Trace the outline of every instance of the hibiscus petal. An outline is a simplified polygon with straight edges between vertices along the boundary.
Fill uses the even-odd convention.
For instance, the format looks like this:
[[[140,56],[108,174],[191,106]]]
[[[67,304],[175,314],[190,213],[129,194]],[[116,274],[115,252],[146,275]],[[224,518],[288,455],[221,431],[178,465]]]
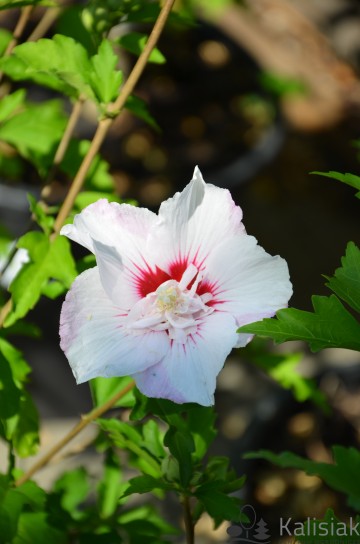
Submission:
[[[241,209],[235,205],[228,190],[219,188],[204,182],[200,170],[196,166],[192,180],[181,193],[177,193],[171,198],[161,204],[159,212],[159,218],[152,231],[149,241],[149,247],[155,256],[157,264],[171,275],[181,263],[183,273],[191,262],[200,267],[211,251],[227,237],[244,232]]]
[[[237,327],[234,319],[231,315],[220,312],[216,312],[206,317],[196,333],[188,336],[184,344],[174,341],[168,353],[161,362],[142,372],[133,375],[137,385],[141,392],[149,397],[166,398],[178,403],[193,402],[206,406],[214,404],[214,394],[217,376],[223,366],[227,356],[235,345],[239,335],[235,333]]]
[[[98,201],[88,206],[79,214],[75,216],[73,224],[65,225],[61,230],[61,234],[82,245],[94,253],[93,240],[115,247],[121,252],[124,242],[124,237],[134,244],[138,250],[145,250],[145,241],[151,227],[155,222],[157,218],[156,214],[144,208],[140,208],[126,204],[119,204],[115,202],[109,202],[105,199],[99,199]]]
[[[100,275],[104,288],[113,301],[124,309],[130,309],[141,297],[139,290],[139,279],[150,270],[155,269],[152,258],[146,247],[146,238],[157,216],[145,208],[138,208],[126,204],[110,203],[104,199],[100,200],[84,209],[81,213],[75,216],[73,225],[65,225],[60,233],[84,246],[96,255],[97,263],[100,269]]]
[[[60,328],[61,346],[69,361],[78,384],[99,376],[107,377],[129,375],[143,370],[161,361],[167,352],[170,344],[168,336],[165,332],[150,332],[139,335],[128,334],[123,327],[124,316],[119,314],[119,310],[110,300],[103,289],[99,276],[97,267],[83,272],[75,281],[67,295],[63,305],[60,320]]]
[[[292,287],[289,277],[287,262],[279,256],[274,257],[266,253],[264,249],[257,245],[257,241],[253,236],[241,235],[225,241],[222,245],[215,249],[207,261],[204,273],[204,283],[212,286],[213,299],[211,303],[214,308],[230,313],[235,316],[239,326],[267,317],[273,316],[276,311],[287,306],[292,293]]]

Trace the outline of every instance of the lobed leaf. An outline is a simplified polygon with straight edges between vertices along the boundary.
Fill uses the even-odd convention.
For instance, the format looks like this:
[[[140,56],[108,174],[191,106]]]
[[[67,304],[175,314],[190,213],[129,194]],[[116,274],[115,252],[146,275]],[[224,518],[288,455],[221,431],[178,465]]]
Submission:
[[[90,73],[90,82],[94,93],[99,103],[103,103],[107,104],[115,100],[118,94],[120,86],[122,82],[122,72],[115,70],[119,58],[114,53],[112,46],[108,40],[103,40],[99,46],[98,53],[91,58],[92,69]]]
[[[347,247],[345,256],[341,259],[342,266],[336,270],[333,277],[327,278],[328,280],[327,286],[340,298],[348,304],[353,309],[360,313],[360,250],[353,242],[349,242]],[[360,177],[359,179],[359,189],[360,187]]]
[[[238,328],[238,332],[252,333],[261,336],[271,337],[277,344],[290,340],[302,340],[308,343],[312,351],[318,351],[325,348],[338,347],[356,350],[360,351],[360,324],[344,307],[335,294],[329,297],[317,296],[312,297],[314,313],[290,308],[279,310],[276,314],[276,319],[270,318]]]
[[[114,53],[110,42],[105,39],[101,42],[96,55],[90,57],[85,47],[80,43],[68,36],[57,34],[50,39],[44,38],[34,42],[27,42],[19,45],[14,48],[11,56],[4,58],[0,61],[0,67],[7,75],[15,80],[29,79],[38,84],[46,86],[76,99],[83,96],[98,103],[110,103],[116,98],[122,79],[122,72],[115,70],[118,58]]]
[[[310,173],[322,176],[337,180],[350,186],[357,190],[355,197],[360,198],[360,177],[350,173],[345,173],[345,174],[334,171],[324,172],[314,171]]]

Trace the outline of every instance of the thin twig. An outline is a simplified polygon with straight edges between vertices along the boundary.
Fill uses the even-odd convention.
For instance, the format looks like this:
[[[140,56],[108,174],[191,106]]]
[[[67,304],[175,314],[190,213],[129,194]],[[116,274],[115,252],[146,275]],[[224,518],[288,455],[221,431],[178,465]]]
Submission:
[[[57,217],[54,226],[54,233],[57,235],[73,206],[76,197],[81,189],[88,171],[92,162],[100,148],[113,121],[113,117],[108,117],[100,121],[97,129],[88,151],[71,186]],[[125,104],[127,99],[133,90],[141,75],[146,65],[148,59],[160,36],[175,0],[166,0],[142,53],[138,59],[132,71],[124,85],[118,98],[109,108],[109,113],[114,115],[118,114]]]
[[[62,11],[64,9],[60,7],[55,7],[53,8],[48,8],[30,35],[27,39],[27,43],[28,42],[36,41],[44,36]]]
[[[114,406],[117,401],[122,398],[135,386],[135,382],[131,381],[130,383],[106,402],[100,406],[94,409],[87,414],[83,416],[79,422],[58,442],[44,455],[25,473],[15,482],[15,486],[19,486],[27,481],[37,472],[42,468],[47,465],[50,460],[65,446],[89,424],[101,416]]]
[[[50,169],[46,179],[46,185],[48,185],[52,179],[58,167],[61,163],[64,157],[69,144],[73,133],[82,111],[83,106],[84,102],[84,99],[81,95],[74,104],[64,132],[62,136],[61,140],[56,151],[52,166]]]
[[[13,36],[7,47],[5,51],[4,56],[10,55],[13,50],[18,43],[26,26],[27,23],[33,8],[33,6],[26,6],[21,9],[20,16],[17,23],[13,33]],[[0,72],[0,82],[3,76],[3,72]]]
[[[182,501],[185,527],[186,541],[187,544],[194,544],[194,526],[191,513],[190,502],[189,497],[185,494]]]

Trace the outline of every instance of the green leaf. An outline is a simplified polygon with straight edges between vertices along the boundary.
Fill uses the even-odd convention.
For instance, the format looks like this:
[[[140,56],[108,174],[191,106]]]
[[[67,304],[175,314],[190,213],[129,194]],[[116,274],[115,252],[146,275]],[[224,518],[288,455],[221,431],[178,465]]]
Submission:
[[[130,454],[130,462],[144,473],[157,478],[161,476],[161,466],[158,459],[154,457],[149,449],[142,432],[141,425],[137,428],[130,424],[113,419],[99,419],[97,422],[103,430],[109,433],[112,443],[119,448],[127,450]]]
[[[200,406],[194,403],[177,404],[169,400],[163,399],[149,398],[144,395],[135,387],[134,392],[136,402],[130,416],[131,420],[140,420],[150,414],[157,416],[170,425],[173,421],[174,416],[189,412],[191,410]],[[183,422],[185,426],[184,419]]]
[[[4,72],[15,80],[30,79],[39,84],[47,86],[62,93],[77,99],[82,95],[94,101],[101,103],[109,103],[116,98],[122,79],[122,72],[115,70],[118,58],[114,53],[109,40],[103,40],[99,47],[97,54],[90,58],[86,48],[71,37],[58,34],[51,39],[41,39],[35,42],[26,42],[14,48],[11,57],[2,59],[0,63],[0,67]]]
[[[93,56],[91,60],[92,67],[93,69],[90,75],[90,81],[92,85],[92,88],[99,102],[107,104],[115,100],[119,92],[119,88],[122,82],[122,72],[115,70],[119,58],[114,53],[111,43],[107,40],[103,40],[98,49],[98,54]]]
[[[12,294],[13,305],[13,309],[5,321],[5,326],[10,326],[17,320],[25,316],[30,309],[32,309],[40,297],[43,287],[51,277],[60,281],[68,288],[69,288],[77,275],[74,261],[71,254],[69,241],[64,237],[58,237],[51,243],[44,233],[36,232],[30,232],[21,237],[17,246],[28,250],[31,262],[24,265],[11,284],[9,289]]]
[[[41,227],[45,234],[49,236],[52,230],[54,223],[54,218],[50,215],[47,214],[42,203],[38,202],[34,196],[29,193],[28,192],[27,196],[30,206],[30,210],[38,225]]]
[[[302,340],[308,343],[312,351],[318,351],[325,348],[338,347],[356,350],[360,351],[360,325],[344,307],[334,294],[329,297],[317,296],[311,297],[315,313],[290,308],[279,310],[276,315],[277,319],[267,318],[262,321],[243,326],[237,331],[243,333],[250,333],[273,338],[277,344],[290,340]]]
[[[25,96],[25,89],[19,89],[13,93],[3,97],[0,102],[0,124],[20,108],[19,107],[23,105]]]
[[[341,259],[342,266],[335,271],[334,277],[326,278],[329,280],[326,285],[340,298],[355,310],[360,313],[360,250],[353,242],[349,242],[346,251],[346,255]]]
[[[165,451],[163,446],[164,434],[160,429],[158,422],[157,422],[152,419],[150,419],[144,423],[142,427],[142,432],[144,441],[149,452],[156,458],[160,459],[165,457]]]
[[[276,381],[284,388],[292,391],[297,401],[302,402],[311,399],[324,409],[328,409],[325,397],[318,389],[315,381],[305,377],[298,373],[296,369],[298,365],[303,357],[303,353],[287,353],[283,354],[261,353],[252,357],[254,361],[258,366],[264,370]]]
[[[123,389],[131,382],[131,378],[127,377],[113,378],[103,378],[101,377],[90,380],[90,385],[94,406],[96,407],[101,405]],[[114,407],[132,407],[135,401],[133,392],[131,389],[126,395],[117,401]]]
[[[25,457],[35,454],[38,448],[39,442],[39,430],[38,413],[30,395],[23,389],[23,385],[31,369],[24,359],[20,351],[15,348],[8,342],[4,338],[0,338],[0,362],[2,357],[8,363],[13,380],[18,392],[12,395],[14,400],[19,395],[15,412],[10,415],[0,408],[0,416],[4,431],[5,436],[12,444],[17,454],[21,457]],[[5,399],[6,395],[0,395],[0,399]],[[7,392],[11,392],[11,388],[7,387]]]
[[[9,363],[4,356],[0,352],[0,409],[1,419],[7,419],[18,413],[20,401],[21,392],[16,385],[14,381]]]
[[[262,450],[244,455],[248,459],[265,459],[279,466],[287,468],[296,468],[304,471],[309,475],[317,475],[328,485],[335,490],[346,494],[348,498],[348,504],[356,510],[360,510],[360,451],[354,448],[346,448],[337,444],[332,449],[334,460],[333,464],[317,462],[305,459],[290,452],[284,452],[280,454],[275,454],[269,451]]]
[[[141,494],[150,492],[156,489],[162,489],[164,490],[171,489],[171,485],[160,478],[155,478],[151,476],[147,475],[143,475],[130,479],[128,483],[129,485],[124,492],[124,496],[128,496],[135,493]]]
[[[340,181],[356,189],[357,190],[356,197],[360,199],[360,177],[350,173],[345,173],[345,174],[334,171],[324,172],[314,171],[310,173],[319,175]]]
[[[122,478],[122,473],[118,456],[111,448],[106,451],[105,456],[104,469],[103,476],[97,487],[98,495],[98,507],[100,516],[103,520],[110,517],[114,514],[119,503],[119,499],[127,485]]]
[[[195,446],[193,438],[189,432],[181,431],[174,427],[170,427],[164,438],[164,445],[168,447],[171,453],[178,462],[179,464],[180,483],[185,488],[188,486],[193,472],[193,467],[191,454],[195,451]]]
[[[20,519],[25,506],[34,511],[41,511],[44,509],[46,496],[45,492],[41,489],[33,482],[29,481],[17,488],[9,487],[6,477],[0,476],[0,535],[4,543],[15,542],[13,539],[19,532]],[[37,539],[32,542],[40,542]],[[28,540],[25,544],[30,544]]]
[[[63,133],[67,121],[62,109],[62,103],[56,99],[38,104],[27,104],[25,109],[3,122],[0,126],[0,139],[5,141],[16,148],[20,154],[26,159],[31,161],[39,171],[41,175],[45,175],[52,162],[54,153]]]
[[[205,509],[214,520],[217,525],[224,520],[229,520],[235,522],[241,520],[241,514],[239,504],[239,499],[234,497],[230,497],[221,491],[216,489],[216,482],[211,482],[202,485],[195,491],[195,495],[203,505]]]
[[[51,39],[41,39],[35,42],[27,42],[14,47],[12,54],[12,58],[16,58],[17,64],[12,63],[11,58],[1,61],[0,66],[9,76],[18,79],[31,79],[37,83],[45,85],[69,96],[78,98],[81,93],[90,98],[94,98],[93,92],[89,84],[88,79],[91,69],[91,64],[86,49],[70,37],[57,34]]]
[[[60,528],[52,526],[50,522],[48,513],[44,512],[39,512],[31,513],[25,512],[20,515],[17,531],[17,535],[12,542],[12,544],[38,544],[68,544],[68,536]]]
[[[117,523],[127,532],[130,544],[142,544],[147,543],[151,544],[168,543],[169,541],[163,539],[168,535],[178,534],[180,532],[164,520],[164,516],[156,511],[153,505],[148,504],[132,508],[133,509],[121,513],[117,519]]]
[[[8,31],[5,29],[1,28],[0,31],[0,56],[2,56],[4,54],[6,49],[12,38],[12,34]],[[0,1],[0,5],[1,7],[1,3]]]
[[[144,121],[157,131],[160,131],[160,127],[155,120],[151,115],[148,110],[146,103],[142,99],[134,95],[132,95],[127,98],[125,105],[125,108],[129,110],[132,114]]]
[[[18,350],[6,340],[4,338],[0,338],[0,352],[5,358],[9,363],[13,378],[17,387],[21,388],[24,382],[26,382],[28,374],[31,372],[31,369],[24,359],[22,353]]]
[[[147,42],[148,36],[144,34],[137,32],[132,32],[122,36],[118,39],[118,43],[125,49],[130,52],[138,56],[141,54]],[[158,64],[162,64],[166,62],[165,58],[158,48],[154,48],[149,57],[148,62],[150,62]]]
[[[40,441],[39,436],[39,418],[37,409],[29,393],[24,390],[21,395],[19,409],[18,413],[4,423],[5,432],[10,437],[16,452],[20,457],[28,457],[37,453]]]
[[[216,414],[213,407],[196,406],[187,413],[187,424],[193,438],[195,447],[193,454],[193,458],[195,461],[199,461],[204,457],[207,452],[209,447],[215,438],[217,433],[217,432],[214,426],[216,418]]]
[[[84,502],[88,495],[90,490],[89,476],[83,467],[81,467],[65,472],[55,483],[53,489],[61,495],[61,507],[65,510],[75,519],[80,519],[83,515],[79,508],[82,502]]]
[[[56,5],[56,2],[51,0],[0,0],[0,10],[4,10],[18,8],[31,5],[54,6]]]
[[[87,173],[85,180],[85,185],[87,189],[106,192],[114,190],[114,184],[112,176],[109,173],[109,164],[98,155],[96,155]],[[59,168],[70,177],[74,177],[80,166],[90,146],[90,142],[86,140],[78,141],[72,140],[67,150],[64,158]],[[82,197],[77,197],[80,198],[80,203]]]

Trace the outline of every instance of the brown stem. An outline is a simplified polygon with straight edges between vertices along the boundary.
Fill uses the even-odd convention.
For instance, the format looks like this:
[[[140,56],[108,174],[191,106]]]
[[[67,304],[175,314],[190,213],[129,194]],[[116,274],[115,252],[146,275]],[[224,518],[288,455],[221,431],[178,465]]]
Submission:
[[[82,108],[84,103],[84,99],[81,95],[78,100],[74,104],[66,127],[58,147],[56,151],[53,163],[46,180],[46,185],[52,180],[53,176],[63,159],[71,139],[74,130],[81,114]]]
[[[54,22],[62,11],[62,7],[55,7],[53,8],[48,8],[30,35],[27,39],[27,43],[28,42],[36,41],[44,36]]]
[[[86,427],[90,423],[101,416],[116,404],[116,402],[123,397],[135,386],[135,382],[131,381],[130,383],[106,402],[100,406],[94,409],[87,414],[83,416],[79,422],[58,442],[44,455],[24,474],[15,482],[15,486],[19,486],[27,481],[38,471],[42,468],[66,445]]]
[[[13,36],[7,47],[5,51],[4,56],[10,55],[12,51],[18,43],[24,30],[29,18],[33,8],[33,6],[26,6],[21,9],[21,13],[13,33]],[[3,72],[0,72],[0,82],[3,76]]]
[[[100,148],[113,121],[111,116],[101,120],[96,131],[87,154],[83,161],[60,210],[54,225],[54,235],[58,234],[66,218],[72,209],[75,199],[83,184],[87,173],[93,160]],[[109,108],[109,113],[117,114],[123,107],[127,99],[133,90],[141,75],[146,65],[148,59],[160,36],[175,0],[166,0],[164,5],[155,24],[144,49],[137,61],[130,75],[122,88],[121,92],[117,99]]]
[[[188,496],[184,496],[182,501],[185,527],[186,541],[187,544],[194,544],[194,526],[192,518],[190,505],[190,501]]]

